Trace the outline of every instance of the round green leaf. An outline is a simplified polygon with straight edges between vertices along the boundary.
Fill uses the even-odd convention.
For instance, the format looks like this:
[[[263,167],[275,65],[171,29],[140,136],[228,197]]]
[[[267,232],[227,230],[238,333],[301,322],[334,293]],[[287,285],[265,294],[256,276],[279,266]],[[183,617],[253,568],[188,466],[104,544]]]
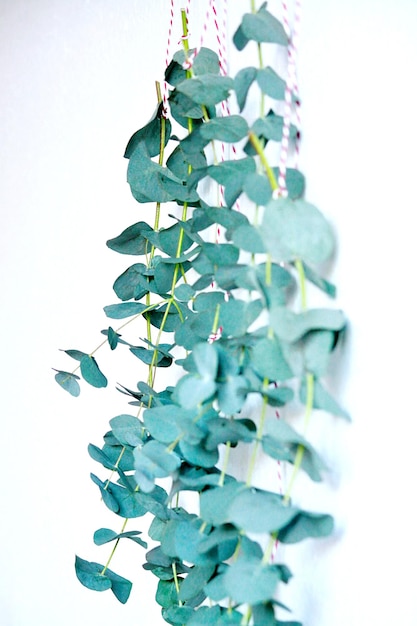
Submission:
[[[260,229],[266,248],[277,262],[291,261],[299,259],[314,263],[321,263],[327,260],[333,252],[335,244],[334,237],[330,226],[318,209],[312,205],[302,200],[293,201],[281,198],[272,201],[267,205]]]

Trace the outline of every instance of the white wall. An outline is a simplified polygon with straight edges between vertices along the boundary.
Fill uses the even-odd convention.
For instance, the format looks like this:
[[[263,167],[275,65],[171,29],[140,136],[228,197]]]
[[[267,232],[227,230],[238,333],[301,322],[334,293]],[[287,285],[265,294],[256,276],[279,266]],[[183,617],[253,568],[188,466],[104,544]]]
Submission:
[[[85,449],[89,442],[99,443],[110,418],[126,409],[123,398],[113,391],[114,377],[108,390],[84,390],[78,401],[64,394],[54,382],[50,367],[67,367],[57,348],[92,349],[100,340],[99,330],[107,325],[101,307],[114,301],[110,284],[128,263],[106,249],[104,241],[143,216],[147,208],[134,203],[125,181],[124,145],[132,132],[147,121],[154,109],[153,84],[163,73],[168,22],[169,0],[70,0],[0,0],[1,213],[2,445],[3,480],[0,525],[0,622],[6,626],[71,626],[75,623],[111,626],[120,618],[144,626],[163,623],[152,599],[155,583],[135,564],[128,562],[122,548],[113,568],[136,581],[130,601],[123,607],[110,595],[90,592],[79,585],[73,572],[73,555],[102,562],[108,553],[93,547],[92,534],[99,526],[120,527],[101,504],[87,474],[94,468]],[[301,482],[296,495],[304,505],[332,511],[338,524],[334,539],[307,543],[286,552],[295,576],[286,599],[306,626],[412,626],[417,623],[417,596],[414,590],[417,512],[414,502],[415,378],[415,202],[414,198],[417,92],[415,69],[417,62],[417,3],[413,0],[317,0],[305,3],[299,69],[303,106],[302,168],[308,179],[308,197],[330,217],[339,237],[339,251],[332,277],[339,286],[339,303],[351,319],[344,361],[333,377],[333,385],[354,420],[351,425],[317,414],[310,431],[331,470],[325,484],[313,489]],[[206,1],[193,2],[197,41]],[[230,2],[231,32],[239,14],[250,2]],[[137,372],[129,372],[127,383],[135,384]],[[143,555],[137,547],[138,565]]]

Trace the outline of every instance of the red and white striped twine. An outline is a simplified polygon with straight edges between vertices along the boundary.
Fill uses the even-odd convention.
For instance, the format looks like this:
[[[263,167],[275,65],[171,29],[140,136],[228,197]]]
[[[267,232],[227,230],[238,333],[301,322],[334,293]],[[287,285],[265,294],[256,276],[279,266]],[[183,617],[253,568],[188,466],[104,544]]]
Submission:
[[[286,83],[283,127],[280,156],[278,185],[279,183],[279,195],[286,197],[288,194],[286,184],[286,175],[290,140],[290,132],[292,116],[292,101],[294,96],[295,102],[296,118],[298,131],[295,146],[295,165],[298,166],[299,146],[300,103],[299,98],[296,65],[298,49],[299,33],[299,29],[301,18],[301,0],[295,0],[294,17],[293,29],[291,30],[289,19],[289,12],[287,2],[282,0],[282,22],[289,39],[288,52],[288,66],[287,70],[288,74]]]

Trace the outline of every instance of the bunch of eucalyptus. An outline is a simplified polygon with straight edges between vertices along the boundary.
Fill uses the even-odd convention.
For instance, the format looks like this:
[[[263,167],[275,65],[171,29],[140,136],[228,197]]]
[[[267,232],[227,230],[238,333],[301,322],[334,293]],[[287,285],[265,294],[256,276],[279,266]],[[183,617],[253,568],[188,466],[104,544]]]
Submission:
[[[322,276],[323,265],[334,254],[334,233],[320,210],[303,200],[305,181],[298,169],[286,169],[286,193],[278,186],[278,167],[267,154],[278,155],[285,121],[278,113],[285,96],[285,81],[262,61],[262,45],[275,44],[285,59],[288,41],[285,29],[265,6],[244,15],[232,41],[240,51],[249,43],[257,48],[258,67],[244,67],[234,78],[220,74],[218,55],[208,48],[190,49],[187,37],[164,74],[170,89],[167,108],[160,94],[156,114],[129,141],[124,156],[129,160],[127,177],[134,198],[141,204],[155,206],[155,222],[137,221],[106,244],[119,254],[140,257],[113,282],[119,302],[105,307],[107,318],[139,326],[140,345],[131,344],[112,325],[104,331],[110,349],[126,350],[139,359],[141,377],[136,389],[118,388],[129,397],[130,411],[112,418],[102,446],[89,444],[89,455],[102,466],[101,476],[91,475],[106,506],[123,520],[120,532],[103,527],[94,533],[95,545],[114,544],[104,565],[76,557],[76,573],[83,586],[99,591],[110,589],[122,604],[128,600],[132,583],[109,568],[119,542],[130,540],[146,550],[138,517],[153,516],[148,532],[153,547],[144,554],[144,568],[159,579],[155,596],[167,624],[195,626],[233,624],[264,626],[300,623],[279,618],[286,608],[278,600],[280,583],[287,584],[291,576],[288,566],[276,561],[276,545],[328,536],[334,526],[330,515],[304,510],[292,502],[292,488],[299,469],[318,482],[325,467],[304,432],[314,408],[347,417],[321,381],[346,323],[343,313],[333,308],[307,308],[307,281],[332,298],[336,288]],[[93,353],[65,350],[79,364],[73,372],[57,371],[56,381],[73,396],[80,394],[79,377],[97,388],[108,385]],[[257,487],[254,470],[265,455],[289,468],[286,489]],[[178,383],[163,389],[156,384],[156,371],[172,366],[178,368]],[[260,115],[249,123],[245,109],[249,92],[259,93]],[[289,424],[292,408],[304,405],[305,419],[302,434]],[[220,161],[216,153],[220,144],[239,145],[240,156]],[[247,461],[245,479],[238,479],[231,469],[241,453]],[[207,198],[208,181],[220,190],[216,203]],[[227,99],[232,99],[239,114],[224,114]],[[289,138],[293,141],[298,130],[291,126]],[[135,547],[131,558],[141,558]]]

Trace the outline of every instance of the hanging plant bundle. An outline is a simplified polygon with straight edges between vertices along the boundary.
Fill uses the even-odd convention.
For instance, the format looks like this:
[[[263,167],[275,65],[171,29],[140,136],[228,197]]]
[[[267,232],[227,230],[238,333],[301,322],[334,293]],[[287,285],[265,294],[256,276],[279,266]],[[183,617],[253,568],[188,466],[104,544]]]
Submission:
[[[104,309],[112,325],[104,331],[110,350],[124,350],[141,377],[135,389],[119,388],[128,397],[130,410],[111,419],[102,446],[90,444],[88,453],[101,467],[92,477],[106,506],[122,519],[120,532],[101,527],[94,535],[95,545],[111,544],[103,565],[76,557],[76,573],[83,586],[99,591],[110,589],[121,603],[128,601],[132,583],[109,568],[119,541],[131,541],[133,559],[144,561],[143,568],[159,579],[156,597],[166,623],[193,626],[235,624],[263,626],[299,623],[282,620],[283,605],[277,601],[280,586],[292,578],[288,566],[277,561],[276,545],[329,536],[334,525],[331,515],[305,510],[291,500],[294,479],[301,469],[313,481],[321,481],[324,464],[305,436],[309,417],[315,408],[347,418],[322,381],[346,323],[343,313],[333,308],[307,308],[306,283],[334,298],[335,288],[322,275],[322,266],[334,254],[334,234],[322,213],[304,199],[304,176],[280,158],[297,139],[297,129],[290,125],[288,113],[295,95],[273,68],[262,66],[262,44],[276,45],[285,59],[290,41],[281,23],[268,11],[266,4],[244,15],[233,40],[239,51],[254,41],[259,53],[259,66],[242,68],[234,78],[223,74],[217,53],[207,48],[189,49],[186,17],[183,12],[184,44],[167,67],[165,78],[170,87],[167,107],[161,95],[154,118],[130,138],[124,155],[128,159],[127,180],[143,215],[150,215],[149,206],[155,206],[154,222],[137,221],[107,243],[108,247],[135,260],[113,283],[119,302]],[[67,349],[67,354],[80,363],[73,372],[57,371],[56,381],[73,396],[80,394],[79,378],[98,388],[108,384],[93,354]],[[256,484],[254,471],[265,456],[289,468],[287,486],[280,489],[271,478],[271,491]],[[164,388],[156,383],[156,372],[170,366],[178,369],[178,383]],[[260,115],[249,123],[245,110],[247,98],[260,93]],[[120,329],[135,324],[143,338],[138,346],[126,341]],[[249,458],[244,479],[236,478],[230,456]],[[304,404],[304,430],[298,432],[286,418]],[[147,532],[155,547],[147,551],[141,519],[147,512],[153,519]],[[208,181],[219,190],[217,203],[201,197]],[[232,146],[230,159],[218,158],[221,144]],[[194,492],[193,509],[186,508],[190,492]],[[229,101],[236,103],[236,114],[229,114]]]

